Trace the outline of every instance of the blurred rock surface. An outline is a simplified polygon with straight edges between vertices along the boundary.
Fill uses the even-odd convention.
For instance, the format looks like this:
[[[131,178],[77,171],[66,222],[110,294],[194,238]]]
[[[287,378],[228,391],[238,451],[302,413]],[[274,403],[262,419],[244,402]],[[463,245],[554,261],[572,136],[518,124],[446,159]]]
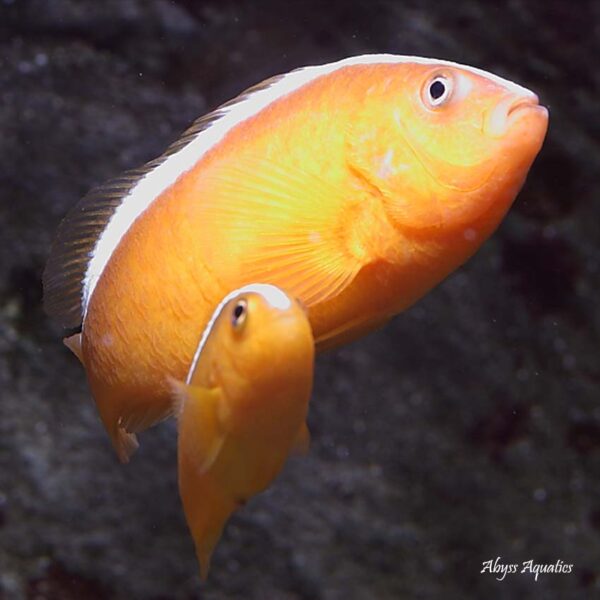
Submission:
[[[183,0],[0,0],[0,599],[213,599],[326,600],[376,598],[592,598],[600,591],[600,307],[600,122],[598,118],[600,5],[592,0],[570,3],[515,0],[506,3],[413,1],[248,3]],[[174,424],[167,423],[143,435],[142,449],[128,467],[117,464],[90,399],[82,369],[60,342],[61,331],[41,312],[40,276],[52,237],[62,216],[89,187],[154,157],[196,117],[262,78],[305,64],[324,62],[363,52],[389,52],[443,57],[486,68],[535,89],[552,113],[548,141],[508,219],[474,259],[413,308],[381,330],[352,345],[319,358],[310,418],[313,442],[309,457],[291,461],[280,480],[233,518],[216,553],[208,586],[200,591],[194,554],[177,496]],[[501,583],[481,571],[483,561],[500,556],[506,562],[574,563],[571,575],[509,575]]]

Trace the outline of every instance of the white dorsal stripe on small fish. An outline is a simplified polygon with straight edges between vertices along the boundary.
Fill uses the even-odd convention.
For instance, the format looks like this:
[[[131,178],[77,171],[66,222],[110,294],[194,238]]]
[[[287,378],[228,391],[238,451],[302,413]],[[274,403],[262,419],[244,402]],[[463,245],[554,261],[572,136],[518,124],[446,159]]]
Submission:
[[[280,310],[286,310],[291,307],[292,302],[288,295],[283,292],[280,288],[270,284],[260,284],[256,283],[244,286],[227,294],[219,304],[213,313],[202,334],[191,364],[186,380],[186,384],[190,384],[195,369],[203,349],[215,323],[219,317],[227,303],[237,296],[248,293],[256,293],[263,297],[268,304],[274,308]]]
[[[122,200],[99,237],[91,255],[83,282],[82,301],[82,319],[84,323],[90,299],[106,265],[123,237],[141,214],[184,173],[193,168],[209,150],[221,141],[235,126],[257,114],[275,101],[299,89],[317,78],[331,73],[341,68],[356,65],[409,63],[428,64],[458,68],[483,76],[519,95],[534,95],[530,91],[514,83],[482,70],[448,61],[409,56],[399,56],[387,54],[374,54],[352,57],[324,65],[304,67],[283,75],[266,88],[259,89],[233,104],[222,108],[218,111],[219,117],[184,147],[167,158],[158,166],[143,177],[139,181]]]

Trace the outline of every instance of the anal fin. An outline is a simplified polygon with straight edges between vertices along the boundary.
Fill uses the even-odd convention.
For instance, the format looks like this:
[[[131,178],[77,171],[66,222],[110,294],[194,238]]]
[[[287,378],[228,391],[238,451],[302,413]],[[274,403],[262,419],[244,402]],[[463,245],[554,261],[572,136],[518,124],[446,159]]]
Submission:
[[[128,463],[132,454],[136,451],[139,446],[136,434],[125,431],[122,427],[117,427],[111,437],[112,442],[119,459],[123,464]]]
[[[375,330],[382,328],[392,317],[386,316],[384,317],[376,317],[363,323],[351,324],[347,324],[337,330],[330,331],[325,335],[315,340],[316,351],[320,353],[326,351],[337,348],[352,342]]]
[[[175,415],[173,403],[167,402],[157,403],[151,406],[144,405],[140,406],[131,405],[131,410],[120,417],[119,424],[123,429],[129,433],[138,433]]]

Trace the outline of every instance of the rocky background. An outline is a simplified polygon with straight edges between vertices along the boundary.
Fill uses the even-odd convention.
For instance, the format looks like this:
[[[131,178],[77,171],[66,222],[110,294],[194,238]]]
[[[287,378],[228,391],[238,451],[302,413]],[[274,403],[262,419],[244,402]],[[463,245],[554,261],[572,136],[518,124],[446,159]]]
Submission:
[[[308,600],[425,598],[561,599],[598,597],[600,590],[600,135],[599,95],[600,4],[593,1],[409,1],[251,2],[176,0],[0,0],[0,600],[212,599]],[[51,240],[62,215],[93,185],[158,155],[194,118],[270,74],[364,52],[389,52],[442,57],[486,68],[533,88],[550,108],[552,129],[518,202],[498,232],[470,262],[410,310],[368,338],[319,358],[310,418],[313,442],[309,457],[291,461],[282,477],[231,521],[216,552],[208,585],[200,587],[193,548],[177,497],[174,424],[167,423],[145,434],[141,450],[129,466],[118,464],[97,418],[80,365],[61,344],[61,331],[42,313],[40,278]],[[507,575],[503,582],[480,572],[484,561],[500,556],[502,562],[573,563],[571,575]]]

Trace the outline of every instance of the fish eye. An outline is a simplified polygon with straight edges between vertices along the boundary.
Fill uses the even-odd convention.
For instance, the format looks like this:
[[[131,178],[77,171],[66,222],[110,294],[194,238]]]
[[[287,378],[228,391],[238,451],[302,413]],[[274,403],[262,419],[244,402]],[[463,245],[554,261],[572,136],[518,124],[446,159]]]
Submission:
[[[446,76],[442,75],[438,75],[428,81],[424,89],[423,95],[423,99],[426,105],[432,108],[436,108],[445,103],[448,99],[452,90],[452,81]]]
[[[240,329],[246,321],[247,311],[247,301],[244,299],[239,299],[236,303],[233,309],[231,319],[232,324],[235,329]]]

